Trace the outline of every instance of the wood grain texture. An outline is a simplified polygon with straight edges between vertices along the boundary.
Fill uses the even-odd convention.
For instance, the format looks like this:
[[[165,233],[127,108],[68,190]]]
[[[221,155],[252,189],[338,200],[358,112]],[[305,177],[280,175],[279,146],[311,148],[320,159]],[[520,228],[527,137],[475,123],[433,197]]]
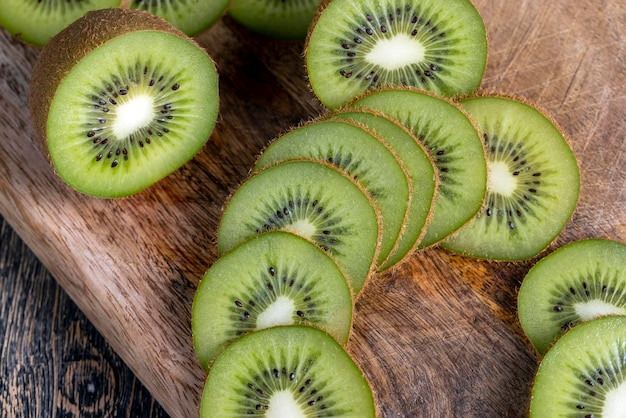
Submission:
[[[192,353],[189,310],[197,282],[216,256],[214,236],[223,202],[246,175],[258,152],[276,135],[323,111],[306,86],[302,57],[302,43],[255,38],[226,18],[197,39],[215,59],[220,73],[221,96],[220,119],[211,141],[193,161],[149,190],[119,201],[94,200],[77,194],[65,187],[55,176],[34,142],[25,102],[29,72],[37,52],[0,33],[0,117],[4,122],[0,137],[0,211],[163,406],[174,417],[195,417],[204,376]],[[536,360],[516,322],[515,302],[518,285],[533,261],[517,264],[481,262],[434,249],[417,253],[399,270],[372,282],[358,303],[351,349],[376,390],[382,416],[523,416]],[[540,2],[529,1],[476,0],[475,4],[485,19],[490,40],[490,54],[482,90],[520,95],[545,109],[566,132],[580,161],[583,182],[580,203],[570,223],[548,251],[575,239],[600,236],[626,241],[626,171],[622,170],[626,154],[626,64],[623,39],[626,35],[626,3],[622,0],[598,4],[592,0]]]

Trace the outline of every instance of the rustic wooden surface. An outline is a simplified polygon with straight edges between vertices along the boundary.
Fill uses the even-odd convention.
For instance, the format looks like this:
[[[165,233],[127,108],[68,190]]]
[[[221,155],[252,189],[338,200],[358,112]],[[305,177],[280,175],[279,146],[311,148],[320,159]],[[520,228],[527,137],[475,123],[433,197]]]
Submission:
[[[191,302],[197,282],[216,256],[213,242],[220,209],[226,197],[245,176],[257,153],[273,136],[323,111],[306,87],[299,41],[286,43],[250,37],[248,33],[225,19],[198,38],[219,65],[222,98],[220,120],[211,141],[193,161],[154,187],[131,198],[116,201],[94,200],[68,190],[54,175],[33,141],[26,105],[27,82],[37,51],[0,34],[0,178],[0,212],[168,413],[174,417],[195,417],[204,376],[193,355],[189,323]],[[447,416],[523,417],[537,360],[519,328],[515,315],[516,292],[523,275],[533,263],[489,263],[456,256],[438,248],[415,254],[400,270],[371,282],[357,305],[351,351],[374,386],[382,416]],[[626,241],[626,172],[623,168],[626,155],[626,61],[623,41],[626,37],[626,1],[597,2],[593,0],[540,2],[528,1],[476,0],[475,4],[484,17],[490,38],[490,55],[482,89],[521,95],[542,107],[562,126],[579,158],[582,174],[582,194],[575,216],[548,251],[576,238],[603,237]]]

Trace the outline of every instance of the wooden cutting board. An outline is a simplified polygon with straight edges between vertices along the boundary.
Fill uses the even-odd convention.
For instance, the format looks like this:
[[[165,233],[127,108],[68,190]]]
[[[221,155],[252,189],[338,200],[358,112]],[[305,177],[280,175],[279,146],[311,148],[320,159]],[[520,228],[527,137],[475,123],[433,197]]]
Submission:
[[[57,179],[33,139],[26,101],[30,71],[38,51],[0,32],[0,211],[172,417],[195,417],[205,376],[193,353],[190,329],[190,308],[196,285],[216,256],[215,232],[224,200],[243,179],[261,148],[275,135],[324,112],[307,88],[302,57],[302,42],[281,42],[253,36],[226,18],[197,39],[214,58],[220,71],[221,115],[211,141],[193,161],[149,190],[123,200],[97,200],[75,193]],[[534,260],[523,263],[493,263],[457,256],[438,248],[415,253],[401,269],[372,281],[357,304],[351,351],[373,385],[382,416],[440,417],[465,416],[496,417],[524,415],[537,361],[515,318],[516,293],[521,280]],[[490,38],[490,55],[482,89],[520,95],[540,105],[562,126],[579,158],[582,175],[582,195],[574,217],[548,251],[578,238],[603,237],[626,241],[626,43],[626,1],[597,2],[593,0],[540,2],[530,1],[476,0],[475,4],[484,17]]]

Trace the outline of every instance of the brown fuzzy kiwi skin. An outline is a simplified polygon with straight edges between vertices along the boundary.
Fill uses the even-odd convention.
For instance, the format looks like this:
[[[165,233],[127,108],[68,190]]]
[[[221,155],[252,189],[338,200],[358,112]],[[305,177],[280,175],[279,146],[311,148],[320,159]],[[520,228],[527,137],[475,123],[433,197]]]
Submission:
[[[204,49],[192,39],[163,19],[147,12],[140,10],[120,8],[111,8],[91,11],[75,21],[50,40],[46,46],[42,49],[33,67],[29,87],[28,104],[35,135],[48,159],[50,158],[47,146],[47,123],[48,113],[57,88],[69,72],[78,62],[92,51],[112,39],[130,32],[141,31],[161,31],[173,34],[189,41],[206,53]]]

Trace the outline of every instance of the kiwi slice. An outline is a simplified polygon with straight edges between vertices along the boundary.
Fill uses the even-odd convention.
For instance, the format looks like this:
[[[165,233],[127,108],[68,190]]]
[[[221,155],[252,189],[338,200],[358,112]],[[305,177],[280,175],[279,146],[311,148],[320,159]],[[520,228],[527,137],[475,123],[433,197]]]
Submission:
[[[479,13],[469,0],[448,0],[444,2],[435,0],[333,0],[327,2],[312,24],[305,48],[306,56],[306,66],[311,88],[322,103],[330,108],[337,108],[367,91],[387,86],[413,86],[444,96],[466,95],[474,92],[480,85],[486,65],[487,51],[487,41],[485,25]]]
[[[356,109],[369,109],[382,112],[405,126],[421,143],[429,153],[436,166],[438,182],[434,209],[426,231],[418,247],[422,249],[436,244],[457,230],[477,214],[483,203],[485,196],[487,177],[487,170],[485,152],[481,139],[475,126],[464,111],[454,102],[414,88],[387,88],[366,93],[346,107]]]
[[[243,26],[257,33],[273,38],[285,40],[300,40],[305,38],[309,28],[320,2],[319,0],[232,0],[228,9],[228,15]]]
[[[302,325],[272,327],[247,334],[234,342],[218,357],[209,372],[202,395],[200,413],[201,417],[237,417],[253,415],[261,415],[269,417],[352,417],[367,418],[376,416],[376,405],[371,388],[359,367],[341,345],[330,336],[319,329]]]
[[[228,0],[212,0],[208,1],[188,0],[124,0],[126,7],[143,10],[151,13],[163,18],[185,33],[190,36],[195,36],[199,34],[210,27],[224,14],[229,2]]]
[[[395,246],[404,226],[407,215],[411,193],[411,185],[403,167],[396,157],[380,139],[349,121],[331,120],[314,120],[288,132],[275,140],[266,148],[258,159],[252,171],[254,172],[283,161],[299,158],[311,158],[329,163],[343,170],[359,182],[367,191],[379,209],[382,217],[382,236],[377,265],[381,266]]]
[[[58,175],[73,188],[86,194],[106,198],[127,196],[139,192],[176,170],[193,157],[208,140],[216,123],[219,105],[217,72],[213,61],[201,47],[166,21],[144,11],[117,8],[90,12],[73,23],[51,40],[41,52],[32,72],[29,101],[34,127]]]
[[[626,412],[626,316],[609,316],[592,320],[576,326],[560,338],[541,360],[533,384],[529,413],[529,418],[556,417],[578,417],[582,418],[605,417],[624,417]]]
[[[521,260],[534,257],[549,245],[570,219],[578,201],[580,185],[580,176],[576,158],[566,139],[554,123],[536,108],[518,99],[495,96],[484,96],[463,100],[461,104],[477,122],[483,137],[488,156],[489,175],[485,205],[470,223],[444,242],[441,246],[468,256],[498,260]]]
[[[539,353],[543,354],[560,335],[574,325],[602,316],[613,314],[626,315],[626,244],[612,240],[595,238],[576,241],[558,249],[540,260],[530,269],[523,281],[518,294],[518,313],[520,322],[524,331]]]
[[[192,312],[192,324],[194,347],[201,364],[206,370],[212,361],[229,343],[247,333],[277,325],[304,324],[317,327],[327,332],[341,344],[346,346],[350,334],[352,318],[352,293],[345,276],[331,257],[312,242],[289,232],[271,231],[251,238],[216,260],[203,277],[195,294]]]
[[[17,36],[24,42],[40,47],[45,45],[64,28],[90,11],[100,9],[111,8],[120,6],[121,0],[2,0],[2,7],[0,7],[0,26],[4,27],[8,32]]]
[[[356,294],[361,290],[374,267],[378,252],[381,229],[379,225],[379,212],[366,192],[352,179],[335,168],[322,162],[301,160],[282,163],[257,172],[241,184],[228,200],[218,227],[217,242],[219,254],[223,254],[253,236],[272,230],[283,230],[292,232],[311,240],[327,252],[336,260],[350,283],[352,290]]]
[[[415,250],[423,237],[433,206],[435,196],[437,179],[433,162],[429,155],[419,141],[403,126],[383,114],[371,111],[345,111],[332,112],[329,118],[350,120],[362,124],[373,131],[378,137],[383,138],[385,142],[395,154],[403,163],[412,186],[412,192],[405,224],[395,248],[379,268],[381,272],[400,264],[404,258]]]

